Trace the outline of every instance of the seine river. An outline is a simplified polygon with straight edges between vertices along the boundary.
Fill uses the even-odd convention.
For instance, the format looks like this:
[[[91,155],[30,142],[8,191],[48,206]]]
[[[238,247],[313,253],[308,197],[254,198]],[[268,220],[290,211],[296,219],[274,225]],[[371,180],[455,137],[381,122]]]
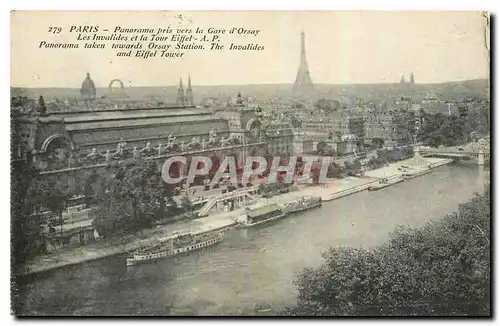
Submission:
[[[421,226],[429,220],[438,218],[457,209],[458,204],[467,201],[476,192],[482,192],[485,183],[489,178],[489,171],[474,165],[451,165],[441,167],[426,175],[374,192],[363,192],[326,203],[319,209],[294,215],[273,224],[253,229],[231,231],[224,242],[211,248],[184,256],[127,268],[123,257],[115,257],[60,269],[37,275],[28,281],[23,293],[24,313],[42,315],[215,315],[246,314],[274,314],[285,305],[294,304],[296,291],[292,282],[298,273],[306,267],[316,267],[321,261],[321,252],[332,246],[361,246],[368,247],[384,242],[395,225]]]

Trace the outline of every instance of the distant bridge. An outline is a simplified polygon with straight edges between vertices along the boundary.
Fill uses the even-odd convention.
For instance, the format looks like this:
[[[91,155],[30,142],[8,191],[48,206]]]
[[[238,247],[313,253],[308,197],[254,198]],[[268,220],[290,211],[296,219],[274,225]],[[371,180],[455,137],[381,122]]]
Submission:
[[[416,147],[415,154],[419,154],[422,156],[434,156],[454,158],[472,158],[477,159],[479,165],[484,165],[486,160],[487,162],[490,158],[490,151],[485,151],[481,149],[477,150],[466,150],[462,151],[452,148],[440,148],[436,149],[430,148],[424,148]]]

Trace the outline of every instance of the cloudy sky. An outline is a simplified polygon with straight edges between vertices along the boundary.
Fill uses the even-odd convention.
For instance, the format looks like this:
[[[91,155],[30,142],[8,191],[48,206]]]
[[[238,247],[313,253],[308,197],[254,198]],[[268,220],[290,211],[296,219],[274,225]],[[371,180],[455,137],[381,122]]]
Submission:
[[[285,12],[281,11],[227,12],[98,12],[17,12],[11,14],[11,85],[15,87],[79,87],[88,71],[98,87],[104,87],[114,78],[121,79],[126,86],[163,86],[176,84],[181,76],[185,77],[190,74],[194,85],[260,84],[265,83],[293,83],[299,63],[300,30],[306,33],[307,59],[314,83],[397,83],[404,73],[407,79],[411,71],[415,74],[416,82],[429,83],[489,77],[489,68],[484,40],[485,21],[480,12]],[[263,51],[187,51],[183,58],[152,58],[148,59],[116,57],[112,49],[38,49],[40,41],[53,42],[73,42],[79,33],[68,33],[70,25],[96,25],[112,31],[117,25],[126,28],[210,28],[228,29],[235,27],[260,30],[259,36],[225,36],[224,43],[246,44],[255,42],[266,47]],[[49,26],[61,26],[64,31],[59,34],[47,33]]]

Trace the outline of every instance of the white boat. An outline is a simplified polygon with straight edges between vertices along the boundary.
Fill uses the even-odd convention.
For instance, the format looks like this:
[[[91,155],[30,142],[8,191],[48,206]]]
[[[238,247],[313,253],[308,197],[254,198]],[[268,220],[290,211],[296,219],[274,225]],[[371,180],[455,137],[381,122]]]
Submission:
[[[141,263],[149,262],[168,257],[171,257],[179,254],[197,250],[214,245],[220,242],[224,239],[223,233],[217,233],[219,234],[211,235],[202,234],[196,235],[190,234],[178,235],[174,238],[170,239],[159,245],[135,253],[126,259],[127,266],[132,266]]]
[[[385,178],[387,179],[383,179],[378,182],[374,184],[369,186],[368,189],[370,191],[378,190],[395,184],[403,182],[405,180],[402,178],[395,178],[389,179]]]
[[[272,221],[282,218],[286,215],[278,205],[274,204],[246,211],[246,219],[242,226],[245,227],[251,227]]]
[[[302,211],[311,209],[322,206],[322,201],[321,197],[302,197],[302,198],[296,201],[292,202],[289,203],[284,206],[283,211],[286,214],[288,214]]]
[[[423,175],[431,172],[433,170],[429,168],[421,168],[423,169],[419,169],[408,171],[407,171],[402,174],[405,179],[409,179]]]

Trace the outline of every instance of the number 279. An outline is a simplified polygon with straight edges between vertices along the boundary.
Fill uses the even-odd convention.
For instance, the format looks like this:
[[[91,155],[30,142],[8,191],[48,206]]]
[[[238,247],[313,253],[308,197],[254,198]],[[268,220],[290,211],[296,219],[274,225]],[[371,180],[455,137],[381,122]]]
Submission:
[[[62,30],[62,28],[60,27],[49,27],[48,30],[49,33],[57,34],[61,32]]]

